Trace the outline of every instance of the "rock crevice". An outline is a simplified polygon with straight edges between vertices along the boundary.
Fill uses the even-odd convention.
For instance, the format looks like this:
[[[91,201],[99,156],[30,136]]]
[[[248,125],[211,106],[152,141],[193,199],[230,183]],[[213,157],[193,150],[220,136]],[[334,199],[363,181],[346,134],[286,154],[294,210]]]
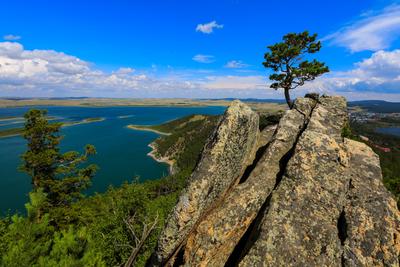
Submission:
[[[241,102],[236,101],[228,108],[219,125],[205,147],[200,160],[165,227],[149,265],[154,266],[372,266],[398,266],[400,218],[395,201],[383,185],[378,156],[364,144],[342,138],[341,132],[347,120],[347,106],[344,98],[323,96],[318,99],[298,98],[293,109],[285,112],[278,125],[268,127],[258,132],[258,115]]]

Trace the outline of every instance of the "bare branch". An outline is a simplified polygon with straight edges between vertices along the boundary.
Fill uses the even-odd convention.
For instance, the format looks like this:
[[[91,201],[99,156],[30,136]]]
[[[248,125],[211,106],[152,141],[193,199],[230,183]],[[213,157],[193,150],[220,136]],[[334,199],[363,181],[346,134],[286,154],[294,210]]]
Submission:
[[[132,266],[140,250],[143,246],[145,242],[157,224],[158,222],[158,213],[155,218],[153,222],[147,223],[143,222],[143,228],[140,240],[139,242],[136,242],[136,246],[132,251],[130,256],[124,266],[128,267]],[[133,229],[133,227],[130,223],[129,220],[123,220],[131,225],[128,226],[129,229]],[[134,234],[134,237],[136,237],[136,234]]]

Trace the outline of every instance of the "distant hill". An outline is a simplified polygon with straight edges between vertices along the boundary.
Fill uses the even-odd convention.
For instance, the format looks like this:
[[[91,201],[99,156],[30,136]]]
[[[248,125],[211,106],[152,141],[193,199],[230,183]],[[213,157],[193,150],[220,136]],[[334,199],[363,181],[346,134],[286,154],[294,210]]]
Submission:
[[[371,112],[382,113],[400,113],[400,103],[398,102],[389,102],[381,100],[364,100],[360,101],[356,101],[348,102],[349,107],[353,107],[357,106],[362,108],[367,111]]]
[[[221,99],[199,99],[202,100],[217,100],[232,101],[238,99],[243,102],[252,102],[269,103],[274,103],[283,104],[287,102],[283,99],[267,99],[249,98],[223,98]]]
[[[349,101],[348,104],[349,107],[353,107],[357,106],[362,108],[367,111],[371,112],[382,113],[400,113],[400,102],[391,102],[380,100],[363,100],[359,101]],[[285,104],[286,102],[285,100],[281,99],[264,99],[248,98],[246,99],[240,99],[241,101],[246,102],[251,102],[272,103]],[[223,100],[230,101],[234,100],[234,98],[226,98]]]

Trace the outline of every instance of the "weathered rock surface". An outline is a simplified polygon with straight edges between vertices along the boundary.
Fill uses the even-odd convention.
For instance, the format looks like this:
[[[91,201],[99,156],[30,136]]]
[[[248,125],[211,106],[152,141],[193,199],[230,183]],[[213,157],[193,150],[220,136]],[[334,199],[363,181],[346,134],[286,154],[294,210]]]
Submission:
[[[216,131],[205,147],[203,154],[161,236],[150,265],[187,266],[399,266],[400,242],[400,215],[395,202],[391,195],[383,186],[378,156],[364,144],[342,138],[341,133],[347,119],[346,100],[341,97],[322,97],[318,99],[304,98],[297,99],[293,109],[286,112],[277,126],[269,126],[259,133],[257,115],[241,102],[235,102],[228,109]]]
[[[343,262],[345,266],[398,266],[399,263],[398,256],[400,248],[400,238],[399,234],[400,228],[400,220],[396,202],[390,195],[383,186],[381,173],[378,156],[365,144],[345,139],[345,145],[349,153],[350,159],[348,171],[349,177],[348,189],[343,214],[345,221],[343,222],[346,232],[346,237],[344,243],[344,247]]]
[[[212,211],[208,215],[199,225],[194,233],[189,236],[185,251],[184,260],[187,266],[194,266],[198,265],[211,266],[222,266],[228,259],[237,244],[255,217],[268,196],[274,188],[277,181],[277,176],[280,170],[280,161],[290,150],[293,146],[307,119],[304,115],[295,109],[287,112],[282,119],[279,124],[273,139],[268,146],[247,179],[234,188],[221,204]],[[298,102],[308,102],[303,114],[309,114],[315,104],[311,99],[303,99]],[[272,132],[267,127],[266,132]],[[263,150],[263,146],[259,149]]]
[[[173,260],[177,251],[182,243],[198,221],[226,192],[230,188],[239,181],[246,168],[254,160],[259,135],[258,124],[259,120],[258,115],[247,106],[239,101],[234,101],[226,111],[221,121],[212,137],[208,142],[205,147],[200,160],[197,165],[195,170],[191,176],[189,185],[182,194],[160,238],[155,256],[152,263],[166,265]]]
[[[341,131],[346,119],[346,101],[341,98],[320,99],[321,101],[314,110],[306,129],[299,138],[294,152],[289,161],[284,174],[280,183],[272,194],[269,206],[263,217],[259,231],[259,237],[241,263],[240,266],[281,266],[291,264],[298,266],[335,266],[340,265],[341,257],[341,245],[337,229],[337,222],[344,204],[347,182],[348,178],[343,175],[345,168],[344,163],[348,161],[345,153],[336,139],[340,136]]]

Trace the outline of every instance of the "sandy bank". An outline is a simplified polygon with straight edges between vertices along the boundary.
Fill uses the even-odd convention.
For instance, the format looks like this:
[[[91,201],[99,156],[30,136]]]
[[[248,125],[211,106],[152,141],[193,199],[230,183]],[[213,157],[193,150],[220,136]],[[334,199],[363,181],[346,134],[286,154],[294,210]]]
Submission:
[[[174,167],[175,161],[170,159],[166,157],[161,157],[157,156],[157,149],[153,143],[150,143],[148,146],[152,149],[147,155],[156,161],[161,163],[165,163],[169,165],[169,172],[170,174],[174,174]]]
[[[150,128],[149,128],[145,126],[132,125],[128,125],[127,128],[135,130],[148,131],[156,133],[162,135],[170,135],[170,133],[163,132]]]

